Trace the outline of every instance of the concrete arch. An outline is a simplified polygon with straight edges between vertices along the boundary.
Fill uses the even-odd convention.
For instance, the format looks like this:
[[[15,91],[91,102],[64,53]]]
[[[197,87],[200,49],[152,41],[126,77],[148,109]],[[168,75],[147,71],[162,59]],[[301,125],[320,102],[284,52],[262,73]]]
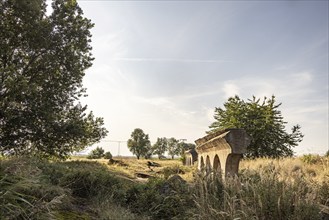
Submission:
[[[206,171],[209,172],[213,169],[212,168],[209,155],[207,155],[206,158]]]
[[[213,168],[214,172],[221,173],[221,165],[220,160],[217,154],[216,154],[213,161]]]
[[[229,176],[234,176],[238,174],[239,161],[242,157],[242,154],[246,152],[247,147],[250,142],[250,136],[242,129],[227,129],[225,130],[217,131],[195,141],[197,145],[196,151],[197,151],[199,160],[198,169],[208,172],[212,170],[216,172],[220,172],[224,177]]]
[[[234,176],[238,174],[239,163],[242,156],[241,154],[234,154],[232,153],[228,155],[226,162],[226,166],[225,175],[228,176]]]
[[[205,166],[203,156],[201,156],[200,161],[200,168],[201,170],[204,169]]]

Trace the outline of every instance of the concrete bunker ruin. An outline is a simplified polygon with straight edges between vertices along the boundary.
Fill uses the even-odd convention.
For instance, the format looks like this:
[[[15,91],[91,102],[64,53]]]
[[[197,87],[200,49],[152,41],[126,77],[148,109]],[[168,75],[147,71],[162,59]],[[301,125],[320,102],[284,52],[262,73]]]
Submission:
[[[225,129],[227,130],[218,131],[214,133],[208,135],[195,141],[196,145],[197,145],[196,150],[198,154],[198,169],[208,172],[212,171],[220,173],[224,176],[234,176],[238,174],[239,163],[242,156],[246,151],[247,147],[250,142],[250,138],[244,129]]]
[[[191,149],[185,152],[185,165],[190,166],[194,165],[195,161],[196,163],[198,159],[198,155],[195,149]]]

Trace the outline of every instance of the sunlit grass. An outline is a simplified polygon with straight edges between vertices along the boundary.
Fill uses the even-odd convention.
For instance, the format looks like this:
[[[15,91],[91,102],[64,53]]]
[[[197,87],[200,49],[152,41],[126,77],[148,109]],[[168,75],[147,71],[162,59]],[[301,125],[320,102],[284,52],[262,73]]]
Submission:
[[[106,159],[92,160],[81,157],[73,157],[66,162],[40,160],[29,158],[22,158],[0,159],[0,218],[44,219],[160,219],[164,215],[174,219],[297,219],[321,219],[321,212],[329,212],[329,157],[309,157],[302,158],[242,160],[240,165],[239,178],[229,178],[223,181],[211,175],[202,175],[196,171],[196,166],[192,167],[183,166],[180,160],[141,159],[120,157],[114,159],[118,162],[110,165]],[[177,174],[187,181],[172,182],[171,176]],[[142,179],[137,177],[135,173],[144,173],[156,178]],[[147,164],[148,160],[157,163],[161,167],[152,167],[152,171]]]
[[[188,167],[183,165],[179,159],[159,159],[155,158],[147,159],[140,159],[138,160],[134,157],[116,157],[112,158],[118,163],[109,164],[109,160],[105,159],[93,159],[91,160],[81,156],[79,157],[72,157],[71,160],[95,161],[96,161],[107,166],[110,172],[119,175],[135,180],[140,180],[136,175],[136,173],[144,173],[156,177],[163,177],[163,172],[165,168],[176,168],[178,174],[184,179],[189,182],[193,180],[193,174],[196,170],[196,166],[192,166]],[[148,161],[156,162],[156,163],[160,164],[160,167],[153,167],[149,168],[147,164]],[[183,171],[180,174],[179,171]]]

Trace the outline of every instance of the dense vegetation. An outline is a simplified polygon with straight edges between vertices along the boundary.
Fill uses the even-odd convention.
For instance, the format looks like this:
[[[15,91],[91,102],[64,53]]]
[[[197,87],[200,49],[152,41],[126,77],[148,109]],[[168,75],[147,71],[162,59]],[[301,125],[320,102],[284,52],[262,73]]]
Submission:
[[[46,9],[46,0],[31,0],[27,1],[11,0],[0,0],[0,131],[0,153],[21,155],[26,154],[36,154],[46,157],[66,158],[74,151],[79,151],[103,138],[107,132],[103,125],[103,119],[95,117],[92,112],[87,113],[87,107],[80,104],[77,100],[82,96],[86,95],[85,90],[82,86],[82,80],[85,74],[85,70],[91,66],[93,58],[91,54],[91,35],[90,30],[93,26],[90,20],[83,17],[83,13],[75,0],[55,0],[52,4],[52,12],[47,14]]]
[[[276,160],[262,159],[242,162],[242,167],[239,178],[222,180],[211,175],[196,174],[187,182],[175,174],[178,161],[170,166],[163,167],[162,175],[158,175],[145,182],[134,178],[128,178],[124,175],[114,174],[113,169],[119,169],[121,165],[108,165],[93,161],[50,162],[31,158],[0,159],[0,219],[129,219],[251,219],[321,219],[325,212],[329,212],[329,158],[319,157],[311,162],[303,162],[305,157],[298,159],[290,159]],[[135,167],[147,167],[139,160]],[[123,160],[124,166],[128,165],[130,160]],[[192,172],[187,167],[184,172]],[[158,160],[159,163],[168,163]],[[137,163],[136,159],[131,163]]]

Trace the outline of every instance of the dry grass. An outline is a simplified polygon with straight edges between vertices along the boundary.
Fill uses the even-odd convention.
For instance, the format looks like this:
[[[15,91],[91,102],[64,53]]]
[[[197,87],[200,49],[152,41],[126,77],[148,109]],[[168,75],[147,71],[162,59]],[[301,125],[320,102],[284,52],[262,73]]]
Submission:
[[[193,179],[193,174],[196,170],[196,166],[191,167],[183,166],[181,161],[178,159],[154,159],[156,158],[148,159],[141,159],[137,160],[136,158],[130,157],[113,157],[114,161],[115,160],[119,162],[114,164],[108,164],[109,160],[105,159],[93,159],[92,161],[97,161],[98,162],[107,165],[109,171],[117,175],[122,176],[128,178],[132,180],[143,181],[143,179],[138,178],[135,173],[143,173],[147,174],[151,176],[160,177],[164,177],[169,168],[171,173],[169,173],[174,175],[175,171],[184,179],[190,183]],[[156,162],[156,163],[160,164],[160,167],[153,167],[149,168],[147,164],[148,161]],[[71,160],[78,160],[91,161],[85,157],[72,157]]]
[[[240,164],[240,170],[259,170],[263,167],[265,167],[269,165],[273,165],[280,174],[284,177],[290,176],[298,172],[300,172],[306,175],[306,179],[310,182],[329,182],[329,157],[319,157],[317,161],[313,163],[308,163],[303,161],[303,157],[298,157],[296,158],[270,159],[265,158],[261,158],[254,160],[242,160]]]

